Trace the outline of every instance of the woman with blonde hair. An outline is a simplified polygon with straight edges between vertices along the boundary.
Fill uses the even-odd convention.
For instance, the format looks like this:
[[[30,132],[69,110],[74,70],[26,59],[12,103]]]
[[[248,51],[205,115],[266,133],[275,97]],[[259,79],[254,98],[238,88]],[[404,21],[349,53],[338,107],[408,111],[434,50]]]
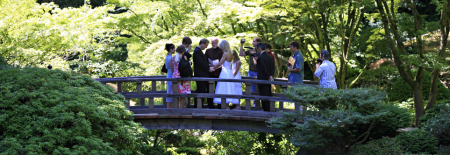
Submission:
[[[212,68],[215,69],[222,67],[222,70],[219,76],[219,79],[234,79],[234,77],[232,67],[233,55],[233,51],[230,50],[230,46],[228,42],[229,41],[223,40],[219,43],[218,47],[221,48],[224,53],[219,63]],[[222,94],[235,95],[237,92],[236,83],[232,82],[217,82],[216,91],[215,89],[215,94]],[[239,104],[239,99],[237,99],[227,98],[225,104],[226,102],[226,109],[229,109],[228,103],[237,104]],[[221,104],[221,98],[214,98],[213,101],[214,103]]]

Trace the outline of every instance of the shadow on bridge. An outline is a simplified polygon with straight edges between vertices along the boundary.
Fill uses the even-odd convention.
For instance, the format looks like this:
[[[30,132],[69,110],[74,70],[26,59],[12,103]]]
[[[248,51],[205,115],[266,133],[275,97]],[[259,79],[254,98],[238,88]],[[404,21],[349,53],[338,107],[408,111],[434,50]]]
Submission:
[[[252,77],[242,77],[243,79],[192,78],[165,78],[165,76],[143,76],[141,77],[100,78],[95,80],[104,84],[113,83],[117,85],[117,93],[124,95],[127,100],[126,106],[134,113],[135,121],[140,123],[148,129],[190,129],[213,130],[228,130],[243,131],[260,132],[279,133],[279,130],[268,128],[265,123],[268,119],[282,115],[276,111],[300,112],[301,108],[298,104],[290,100],[283,93],[273,93],[273,96],[260,96],[258,92],[250,92],[250,84],[269,84],[280,87],[285,92],[290,85],[285,78],[277,78],[273,81],[258,80]],[[157,82],[163,83],[166,81],[171,81],[176,84],[179,81],[208,81],[210,89],[209,93],[195,93],[187,94],[177,93],[177,85],[173,85],[174,94],[167,94],[165,90],[157,90]],[[221,82],[241,82],[245,86],[245,90],[242,95],[232,95],[214,94],[214,84],[216,81]],[[177,102],[177,97],[197,98],[197,107],[181,109],[178,108],[166,108],[165,97],[173,97],[173,103]],[[225,102],[226,98],[245,99],[245,106],[241,106],[242,110],[225,110]],[[221,109],[203,109],[203,98],[222,98]],[[122,88],[122,84],[127,82],[136,83],[136,92],[123,92]],[[259,103],[262,100],[270,100],[270,111],[263,111]],[[142,91],[142,86],[143,82],[151,82],[151,91]],[[140,99],[140,106],[130,106],[130,99],[135,98]],[[164,105],[154,105],[154,98],[163,97]],[[294,109],[284,108],[284,102],[290,102],[295,104]],[[318,85],[318,82],[310,81],[304,81],[304,85]],[[148,105],[145,105],[145,98],[148,98]],[[251,106],[251,100],[255,100],[254,106]],[[278,102],[278,107],[275,106],[275,102]],[[178,105],[174,104],[174,107],[178,107]]]

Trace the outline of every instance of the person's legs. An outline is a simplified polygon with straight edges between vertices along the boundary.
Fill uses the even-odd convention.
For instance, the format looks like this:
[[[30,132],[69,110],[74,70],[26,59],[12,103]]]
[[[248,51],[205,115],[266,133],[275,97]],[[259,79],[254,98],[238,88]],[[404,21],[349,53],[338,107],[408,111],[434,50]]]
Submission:
[[[256,77],[257,76],[257,72],[256,72],[249,70],[248,73],[248,77]],[[256,84],[251,84],[251,92],[256,92]]]
[[[271,88],[269,87],[272,85],[268,84],[258,84],[259,92],[261,96],[272,96]],[[270,111],[270,101],[268,100],[262,100],[262,107],[264,111]]]

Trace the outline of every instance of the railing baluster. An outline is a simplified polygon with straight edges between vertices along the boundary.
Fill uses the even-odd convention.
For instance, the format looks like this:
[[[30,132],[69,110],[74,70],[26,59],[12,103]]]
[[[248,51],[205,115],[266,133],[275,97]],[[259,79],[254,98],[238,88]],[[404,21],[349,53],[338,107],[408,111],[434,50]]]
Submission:
[[[118,82],[117,85],[117,92],[120,93],[122,92],[122,82]]]
[[[136,80],[137,88],[137,94],[142,94],[142,81],[140,80]],[[145,106],[145,98],[140,98],[140,106]]]
[[[246,88],[245,94],[247,95],[251,95],[251,83],[249,82],[245,82]],[[249,111],[251,110],[251,106],[250,102],[251,103],[250,99],[246,99],[246,110]]]
[[[176,79],[172,81],[172,90],[174,94],[177,93],[178,93],[178,82]],[[173,103],[172,101],[173,106],[171,107],[175,108],[179,108],[178,97],[173,97]]]
[[[150,97],[149,100],[149,109],[153,109],[154,107],[154,97]]]
[[[270,103],[270,112],[275,112],[275,101],[271,100]]]
[[[197,102],[197,107],[195,108],[202,109],[202,103],[203,105],[202,101],[204,101],[202,99],[204,98],[198,98],[196,99],[198,100],[193,102]]]
[[[225,106],[226,102],[226,98],[221,98],[221,109],[226,109],[226,104]]]
[[[152,83],[152,91],[156,91],[157,90],[156,87],[156,81],[151,81]]]
[[[126,98],[126,102],[127,100],[126,104],[126,108],[129,109],[130,109],[130,99],[128,98]]]

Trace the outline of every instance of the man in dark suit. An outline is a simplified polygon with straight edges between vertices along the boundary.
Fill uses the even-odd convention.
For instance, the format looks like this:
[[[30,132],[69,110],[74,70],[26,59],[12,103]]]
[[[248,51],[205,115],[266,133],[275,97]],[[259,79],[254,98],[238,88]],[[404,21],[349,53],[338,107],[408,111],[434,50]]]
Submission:
[[[260,80],[265,80],[269,81],[273,80],[274,66],[273,58],[266,52],[264,51],[265,49],[265,44],[263,43],[259,43],[256,45],[256,49],[258,57],[256,66],[257,70],[257,79]],[[272,96],[271,88],[271,84],[258,84],[258,86],[259,92],[261,96]],[[270,101],[266,100],[262,100],[262,107],[264,111],[270,111]]]
[[[209,66],[208,60],[207,59],[205,55],[202,51],[203,50],[209,45],[209,40],[205,39],[201,39],[198,46],[195,49],[193,54],[194,72],[194,77],[209,77],[209,72],[212,71]],[[197,86],[196,93],[208,93],[208,81],[196,81]],[[194,98],[194,106],[196,109],[197,105],[197,98]]]

